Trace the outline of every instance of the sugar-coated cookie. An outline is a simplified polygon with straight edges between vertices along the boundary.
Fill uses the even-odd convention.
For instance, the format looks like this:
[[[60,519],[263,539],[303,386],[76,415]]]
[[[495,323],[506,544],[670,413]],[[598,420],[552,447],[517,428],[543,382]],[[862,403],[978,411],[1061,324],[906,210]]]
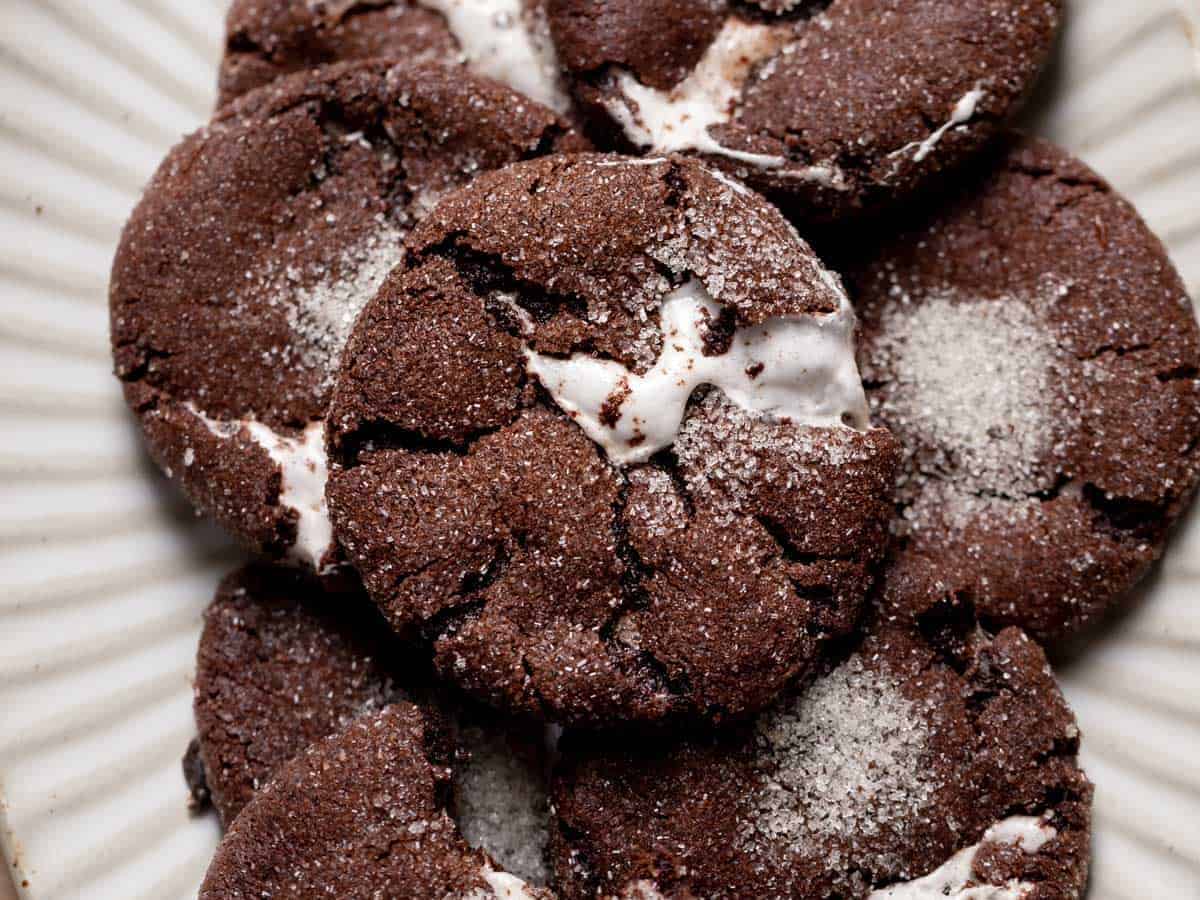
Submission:
[[[947,596],[969,599],[992,627],[1014,623],[1045,639],[1077,630],[1115,605],[1161,554],[1168,530],[1192,499],[1200,474],[1200,336],[1191,302],[1163,247],[1130,205],[1084,164],[1044,141],[1013,139],[973,178],[953,190],[917,221],[891,224],[881,249],[847,248],[847,276],[862,322],[861,363],[875,415],[903,444],[896,560],[887,582],[890,602],[917,613]]]
[[[317,582],[297,570],[259,565],[246,567],[225,578],[206,612],[197,657],[194,708],[199,735],[199,753],[212,802],[226,826],[278,767],[312,743],[348,725],[355,717],[407,698],[404,687],[420,669],[413,659],[406,677],[402,659],[404,651],[369,602],[351,595],[326,594]]]
[[[331,471],[328,495],[337,533],[375,601],[399,630],[422,629],[443,674],[490,703],[564,722],[603,724],[681,716],[715,719],[756,711],[817,660],[827,639],[852,627],[884,544],[896,450],[888,432],[870,428],[853,352],[854,317],[840,285],[775,209],[739,184],[692,161],[581,155],[522,163],[488,175],[443,201],[411,237],[409,258],[365,309],[343,361],[330,416]]]
[[[560,897],[630,900],[732,900],[750,897],[777,900],[931,900],[944,897],[1002,900],[1071,900],[1082,896],[1088,869],[1091,787],[1077,764],[1078,730],[1038,646],[1016,628],[989,638],[967,618],[925,636],[901,626],[879,625],[839,664],[741,729],[668,741],[599,740],[583,735],[567,735],[552,795],[559,825],[552,841]]]
[[[410,62],[422,61],[465,66],[477,74],[495,79],[564,115],[572,109],[540,0],[234,0],[226,20],[226,46],[219,77],[220,102],[225,102],[285,74],[330,63],[376,58]]]
[[[311,900],[316,897],[335,897],[347,900],[407,900],[418,897],[445,900],[550,900],[552,895],[501,869],[487,853],[469,847],[446,808],[453,774],[437,730],[417,707],[404,701],[358,719],[340,732],[312,746],[285,765],[243,809],[220,844],[201,887],[200,900]]]
[[[552,112],[493,82],[436,66],[405,67],[376,62],[343,65],[281,79],[224,108],[210,125],[184,140],[164,161],[126,227],[115,259],[110,288],[112,340],[117,373],[143,429],[151,454],[196,505],[258,551],[324,571],[338,559],[324,507],[323,421],[337,360],[358,311],[403,256],[402,239],[440,196],[482,172],[529,156],[579,148],[582,144]]]
[[[624,138],[624,145],[651,153],[692,152],[787,204],[790,212],[807,221],[833,219],[893,201],[943,177],[986,144],[1028,95],[1051,50],[1061,14],[1061,0],[823,0],[546,0],[552,35],[575,92],[586,110]]]
[[[526,721],[506,722],[431,688],[416,650],[391,637],[389,628],[366,598],[328,594],[311,578],[281,567],[251,566],[228,576],[207,612],[198,655],[195,697],[199,775],[195,763],[188,767],[192,784],[206,779],[218,815],[227,826],[276,771],[311,744],[392,703],[412,699],[443,723],[454,750],[451,812],[469,846],[485,850],[506,870],[533,884],[545,884],[549,816],[546,780],[545,736],[541,727]]]

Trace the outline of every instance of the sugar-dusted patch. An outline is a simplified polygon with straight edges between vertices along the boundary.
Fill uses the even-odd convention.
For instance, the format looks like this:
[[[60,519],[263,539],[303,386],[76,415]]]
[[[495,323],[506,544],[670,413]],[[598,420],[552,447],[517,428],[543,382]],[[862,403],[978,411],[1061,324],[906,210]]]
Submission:
[[[461,730],[460,738],[470,757],[457,774],[457,818],[460,830],[470,846],[486,850],[505,869],[531,884],[544,885],[550,880],[545,856],[549,837],[549,802],[544,777],[535,765],[514,752],[502,733],[469,725]]]
[[[850,865],[882,869],[888,865],[871,843],[883,827],[918,820],[932,805],[938,784],[926,758],[930,729],[917,706],[900,692],[898,683],[889,675],[869,669],[860,657],[853,657],[802,694],[760,717],[756,727],[757,766],[763,779],[750,802],[751,817],[744,823],[741,836],[749,848],[806,855],[833,847],[827,854],[827,865],[836,871]]]
[[[890,382],[875,396],[876,407],[889,426],[898,433],[913,459],[902,494],[918,491],[927,478],[954,482],[970,493],[1022,498],[1047,487],[1044,461],[1071,415],[1059,391],[1064,359],[1040,310],[1044,299],[1004,298],[977,300],[946,294],[912,302],[903,295],[884,309],[874,365],[890,374]]]
[[[290,266],[284,274],[284,285],[276,289],[281,295],[278,301],[286,308],[288,321],[298,341],[296,353],[300,361],[309,368],[325,374],[326,383],[332,381],[341,354],[361,310],[376,293],[389,273],[403,260],[403,234],[393,226],[382,224],[365,239],[342,252],[334,265],[322,269],[315,283],[305,284],[305,272]]]
[[[737,405],[720,390],[712,390],[693,403],[677,437],[674,447],[692,497],[713,507],[720,521],[731,522],[763,484],[778,484],[788,490],[795,490],[820,475],[820,466],[841,467],[870,459],[871,450],[853,429],[844,427],[820,427],[785,421]]]

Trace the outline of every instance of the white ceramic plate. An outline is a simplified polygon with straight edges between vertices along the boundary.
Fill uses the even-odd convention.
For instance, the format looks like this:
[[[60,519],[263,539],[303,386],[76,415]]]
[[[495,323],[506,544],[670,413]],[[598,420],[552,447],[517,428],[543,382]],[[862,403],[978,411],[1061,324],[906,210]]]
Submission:
[[[0,573],[0,845],[23,899],[152,900],[193,897],[218,837],[212,817],[189,818],[178,760],[193,731],[189,688],[201,610],[237,555],[225,538],[196,520],[147,463],[110,372],[105,291],[110,260],[123,221],[166,148],[203,121],[211,106],[224,0],[0,0]],[[1086,765],[1097,786],[1093,899],[1198,900],[1200,886],[1200,517],[1193,516],[1134,610],[1061,673],[1084,728]],[[1200,0],[1074,0],[1061,58],[1030,118],[1034,129],[1073,148],[1129,195],[1168,245],[1195,296],[1200,283],[1200,57],[1188,37],[1200,20]]]

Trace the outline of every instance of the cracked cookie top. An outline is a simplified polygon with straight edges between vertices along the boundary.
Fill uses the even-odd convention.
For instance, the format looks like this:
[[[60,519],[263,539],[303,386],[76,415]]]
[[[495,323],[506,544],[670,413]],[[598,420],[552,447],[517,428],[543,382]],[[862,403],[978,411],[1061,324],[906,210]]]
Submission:
[[[545,858],[549,819],[543,727],[531,721],[501,721],[491,712],[431,686],[422,656],[390,635],[390,630],[366,597],[328,594],[315,580],[292,569],[254,564],[226,577],[207,611],[198,653],[194,703],[201,773],[222,822],[227,825],[282,766],[308,746],[393,703],[411,700],[444,725],[454,750],[451,813],[469,846],[487,851],[507,871],[537,886],[549,880]]]
[[[315,897],[362,898],[416,896],[453,900],[552,900],[553,895],[500,868],[490,854],[469,847],[447,809],[452,774],[447,747],[437,724],[410,703],[400,702],[358,718],[341,731],[314,744],[286,763],[240,812],[216,851],[199,893],[200,900],[227,900],[269,897],[284,900],[310,900]]]
[[[540,0],[234,0],[226,19],[225,51],[219,74],[219,102],[223,104],[282,75],[330,63],[378,58],[414,62],[462,63],[477,75],[493,78],[564,115],[571,109]]]
[[[322,571],[337,561],[324,504],[323,420],[337,361],[357,313],[403,256],[402,239],[441,196],[482,172],[531,156],[584,146],[554,113],[490,81],[435,66],[405,67],[376,62],[339,65],[282,79],[224,108],[210,125],[184,140],[164,161],[126,227],[113,266],[110,295],[114,363],[131,407],[138,413],[152,455],[196,505],[256,549]]]
[[[838,218],[912,193],[981,149],[1021,105],[1050,53],[1062,10],[1059,0],[762,0],[752,3],[728,0],[546,0],[551,32],[578,99],[590,115],[616,131],[626,146],[652,153],[692,152],[783,202],[794,215],[807,221]]]
[[[972,178],[917,221],[906,222],[869,254],[856,246],[846,275],[864,326],[859,355],[874,413],[903,443],[896,559],[888,583],[888,598],[898,608],[917,613],[948,596],[972,601],[985,621],[993,625],[1017,624],[1046,639],[1079,629],[1121,599],[1161,552],[1168,530],[1190,502],[1200,476],[1200,337],[1189,297],[1161,245],[1130,206],[1086,166],[1044,141],[1012,139]]]
[[[740,728],[720,733],[635,742],[565,734],[552,791],[557,827],[551,846],[560,897],[624,900],[730,900],[747,897],[866,900],[982,897],[1063,900],[1081,897],[1087,874],[1092,787],[1077,765],[1079,732],[1039,648],[1017,628],[992,637],[976,629],[969,615],[926,621],[924,632],[880,620],[866,629],[866,637],[819,677]]]
[[[852,628],[884,544],[896,451],[888,432],[869,428],[852,352],[853,317],[840,286],[778,212],[761,198],[693,161],[584,155],[525,162],[485,176],[442,202],[410,237],[408,257],[363,311],[345,355],[329,416],[331,467],[327,496],[338,536],[375,601],[398,629],[422,631],[443,674],[490,703],[564,722],[595,725],[683,716],[713,719],[753,713],[818,661],[829,639]]]

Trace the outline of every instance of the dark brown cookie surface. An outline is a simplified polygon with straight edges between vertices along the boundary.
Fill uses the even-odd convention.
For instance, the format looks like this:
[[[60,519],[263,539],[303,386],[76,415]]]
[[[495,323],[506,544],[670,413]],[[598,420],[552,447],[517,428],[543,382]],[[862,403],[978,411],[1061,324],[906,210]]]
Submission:
[[[454,748],[452,813],[469,846],[486,850],[506,870],[536,885],[547,881],[545,856],[549,821],[542,728],[526,722],[504,725],[483,711],[469,708],[429,688],[418,651],[397,641],[367,599],[324,593],[318,584],[290,570],[255,565],[227,577],[208,612],[198,654],[195,705],[200,765],[189,767],[194,785],[206,780],[220,818],[227,826],[278,769],[308,746],[345,728],[351,721],[405,699],[413,699],[442,719]]]
[[[327,896],[359,900],[406,900],[413,897],[450,898],[457,900],[547,900],[551,895],[498,868],[489,855],[469,849],[445,807],[452,775],[437,733],[417,707],[403,702],[356,720],[343,731],[316,744],[284,766],[241,812],[218,848],[200,892],[200,900],[247,900],[265,897],[301,900]]]
[[[889,599],[896,606],[917,613],[945,597],[966,596],[992,626],[1016,624],[1045,639],[1077,630],[1115,604],[1159,556],[1170,526],[1186,507],[1200,478],[1200,340],[1191,303],[1162,246],[1130,206],[1093,172],[1047,142],[1010,143],[987,170],[924,219],[887,238],[880,252],[852,251],[859,261],[846,274],[864,326],[860,355],[875,414],[900,437],[906,456],[900,487],[897,559],[888,583]]]
[[[931,641],[906,628],[872,627],[864,643],[839,665],[738,731],[672,742],[610,743],[577,734],[566,737],[553,791],[560,826],[552,841],[560,895],[569,898],[607,897],[625,900],[756,898],[888,900],[950,896],[1064,900],[1081,897],[1088,868],[1091,786],[1077,766],[1078,730],[1038,647],[1016,628],[989,638],[966,621]]]
[[[235,0],[226,19],[226,50],[219,73],[221,104],[286,74],[330,63],[379,58],[410,62],[436,62],[451,66],[462,62],[476,74],[492,78],[563,114],[571,108],[540,0]]]
[[[694,152],[785,203],[806,221],[835,218],[909,194],[979,150],[1022,103],[1049,54],[1059,22],[1059,0],[837,0],[822,2],[761,0],[755,7],[723,0],[547,0],[549,20],[563,66],[570,72],[576,94],[590,114],[608,121],[630,145],[651,153]]]
[[[347,726],[354,718],[406,698],[404,686],[412,681],[399,659],[406,649],[395,640],[370,604],[351,596],[326,595],[314,581],[300,573],[276,567],[252,566],[226,577],[206,615],[198,652],[194,705],[204,771],[210,794],[222,822],[227,825],[279,767],[312,743]]]
[[[423,628],[441,672],[487,702],[557,720],[606,723],[684,715],[716,719],[760,709],[793,677],[811,668],[827,638],[852,627],[882,546],[895,449],[887,432],[845,427],[841,400],[861,396],[852,351],[853,318],[840,287],[781,216],[762,199],[694,162],[577,156],[521,164],[487,176],[443,202],[412,237],[410,258],[365,310],[343,363],[330,418],[334,459],[328,495],[338,534],[375,600],[398,629]],[[794,417],[773,403],[791,391],[812,404]]]
[[[162,165],[127,226],[115,259],[110,290],[112,337],[116,367],[130,405],[139,416],[151,454],[196,505],[257,550],[322,570],[336,558],[324,505],[323,420],[336,363],[357,312],[402,256],[401,239],[439,196],[483,171],[529,156],[581,146],[551,112],[489,81],[434,66],[407,68],[364,62],[293,76],[246,96],[176,148]]]

